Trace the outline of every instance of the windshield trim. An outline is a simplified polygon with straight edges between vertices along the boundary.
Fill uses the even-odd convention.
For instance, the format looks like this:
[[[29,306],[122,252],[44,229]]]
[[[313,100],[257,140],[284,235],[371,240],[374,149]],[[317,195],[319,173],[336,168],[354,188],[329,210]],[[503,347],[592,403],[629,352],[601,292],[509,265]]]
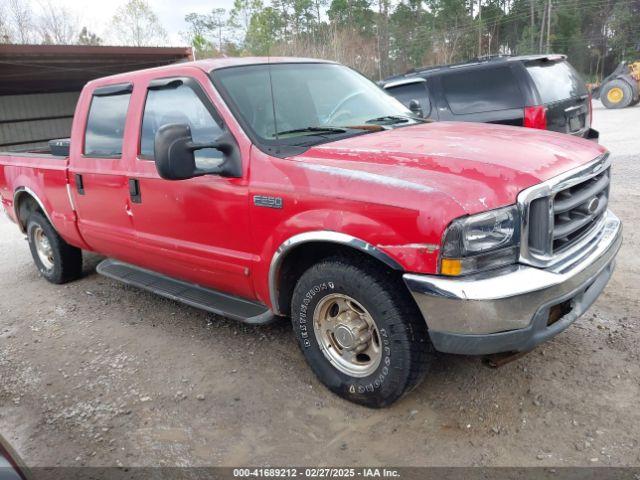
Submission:
[[[323,65],[338,65],[349,69],[362,76],[362,74],[351,68],[336,62],[322,61],[294,61],[290,62],[262,63],[235,65],[212,69],[208,75],[215,88],[245,133],[256,146],[264,153],[281,158],[299,155],[303,153],[314,146],[376,132],[367,129],[358,130],[345,128],[346,132],[327,135],[322,133],[274,139],[266,139],[259,136],[245,119],[236,103],[217,77],[215,73],[224,70],[258,66],[285,65],[306,65],[310,64]]]

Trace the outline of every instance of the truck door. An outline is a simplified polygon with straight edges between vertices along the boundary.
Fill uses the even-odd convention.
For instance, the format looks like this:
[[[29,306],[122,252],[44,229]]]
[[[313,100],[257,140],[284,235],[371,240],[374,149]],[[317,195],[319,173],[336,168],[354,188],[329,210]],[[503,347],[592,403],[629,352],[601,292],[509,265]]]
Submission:
[[[73,198],[78,217],[78,227],[87,244],[100,253],[126,260],[135,239],[132,222],[128,214],[127,205],[128,198],[127,167],[123,155],[123,142],[132,90],[132,84],[126,83],[95,88],[90,97],[81,98],[77,114],[85,116],[78,121],[78,130],[73,132],[75,141],[71,144],[70,179]]]
[[[145,91],[141,90],[135,104],[143,105],[139,128],[141,133],[137,158],[133,161],[129,180],[132,217],[140,250],[138,264],[170,276],[245,297],[254,296],[249,274],[253,261],[248,213],[248,190],[246,179],[228,178],[212,175],[181,181],[168,181],[159,177],[154,162],[154,135],[163,124],[188,124],[195,142],[213,142],[224,132],[223,122],[199,81],[193,77],[174,77],[151,81]],[[203,149],[196,154],[196,160],[203,168],[222,161],[222,154],[214,149]],[[202,82],[208,81],[205,75]]]

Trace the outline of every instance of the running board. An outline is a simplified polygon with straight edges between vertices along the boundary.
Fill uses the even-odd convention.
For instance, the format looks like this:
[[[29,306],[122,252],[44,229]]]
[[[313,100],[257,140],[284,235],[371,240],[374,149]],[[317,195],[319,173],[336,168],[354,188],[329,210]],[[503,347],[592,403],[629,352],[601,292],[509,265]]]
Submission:
[[[129,285],[137,287],[190,306],[253,325],[270,323],[275,318],[270,309],[264,305],[241,298],[168,277],[164,275],[112,259],[105,259],[97,267],[97,273]]]

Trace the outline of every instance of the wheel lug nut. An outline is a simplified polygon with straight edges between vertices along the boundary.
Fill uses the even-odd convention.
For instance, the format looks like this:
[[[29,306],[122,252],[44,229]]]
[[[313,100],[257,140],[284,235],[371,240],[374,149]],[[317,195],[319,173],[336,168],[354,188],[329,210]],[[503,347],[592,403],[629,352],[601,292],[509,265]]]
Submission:
[[[357,354],[362,352],[367,349],[367,344],[365,343],[361,343],[357,345],[356,345],[354,349],[353,350],[355,354]]]
[[[370,340],[372,336],[370,331],[365,331],[365,332],[361,334],[358,338],[359,342],[361,343],[365,343],[369,341]]]

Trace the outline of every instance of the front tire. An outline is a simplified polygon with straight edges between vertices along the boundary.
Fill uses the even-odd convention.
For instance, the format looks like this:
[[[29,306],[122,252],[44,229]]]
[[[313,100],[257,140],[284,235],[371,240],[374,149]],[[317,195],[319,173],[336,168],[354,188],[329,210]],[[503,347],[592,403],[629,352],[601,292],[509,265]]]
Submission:
[[[27,236],[34,263],[43,277],[50,282],[56,284],[62,284],[79,278],[82,273],[82,254],[81,250],[66,243],[46,218],[41,213],[36,212],[29,217],[27,223]]]
[[[604,106],[609,109],[618,109],[627,107],[633,102],[633,91],[631,86],[625,81],[620,79],[616,79],[606,83],[600,95],[600,98]]]
[[[379,408],[392,404],[417,385],[426,373],[431,349],[424,320],[402,282],[394,275],[365,260],[358,260],[357,265],[351,259],[335,257],[325,260],[311,267],[300,277],[293,294],[291,313],[294,331],[303,354],[317,376],[331,391],[348,400],[368,407]]]

